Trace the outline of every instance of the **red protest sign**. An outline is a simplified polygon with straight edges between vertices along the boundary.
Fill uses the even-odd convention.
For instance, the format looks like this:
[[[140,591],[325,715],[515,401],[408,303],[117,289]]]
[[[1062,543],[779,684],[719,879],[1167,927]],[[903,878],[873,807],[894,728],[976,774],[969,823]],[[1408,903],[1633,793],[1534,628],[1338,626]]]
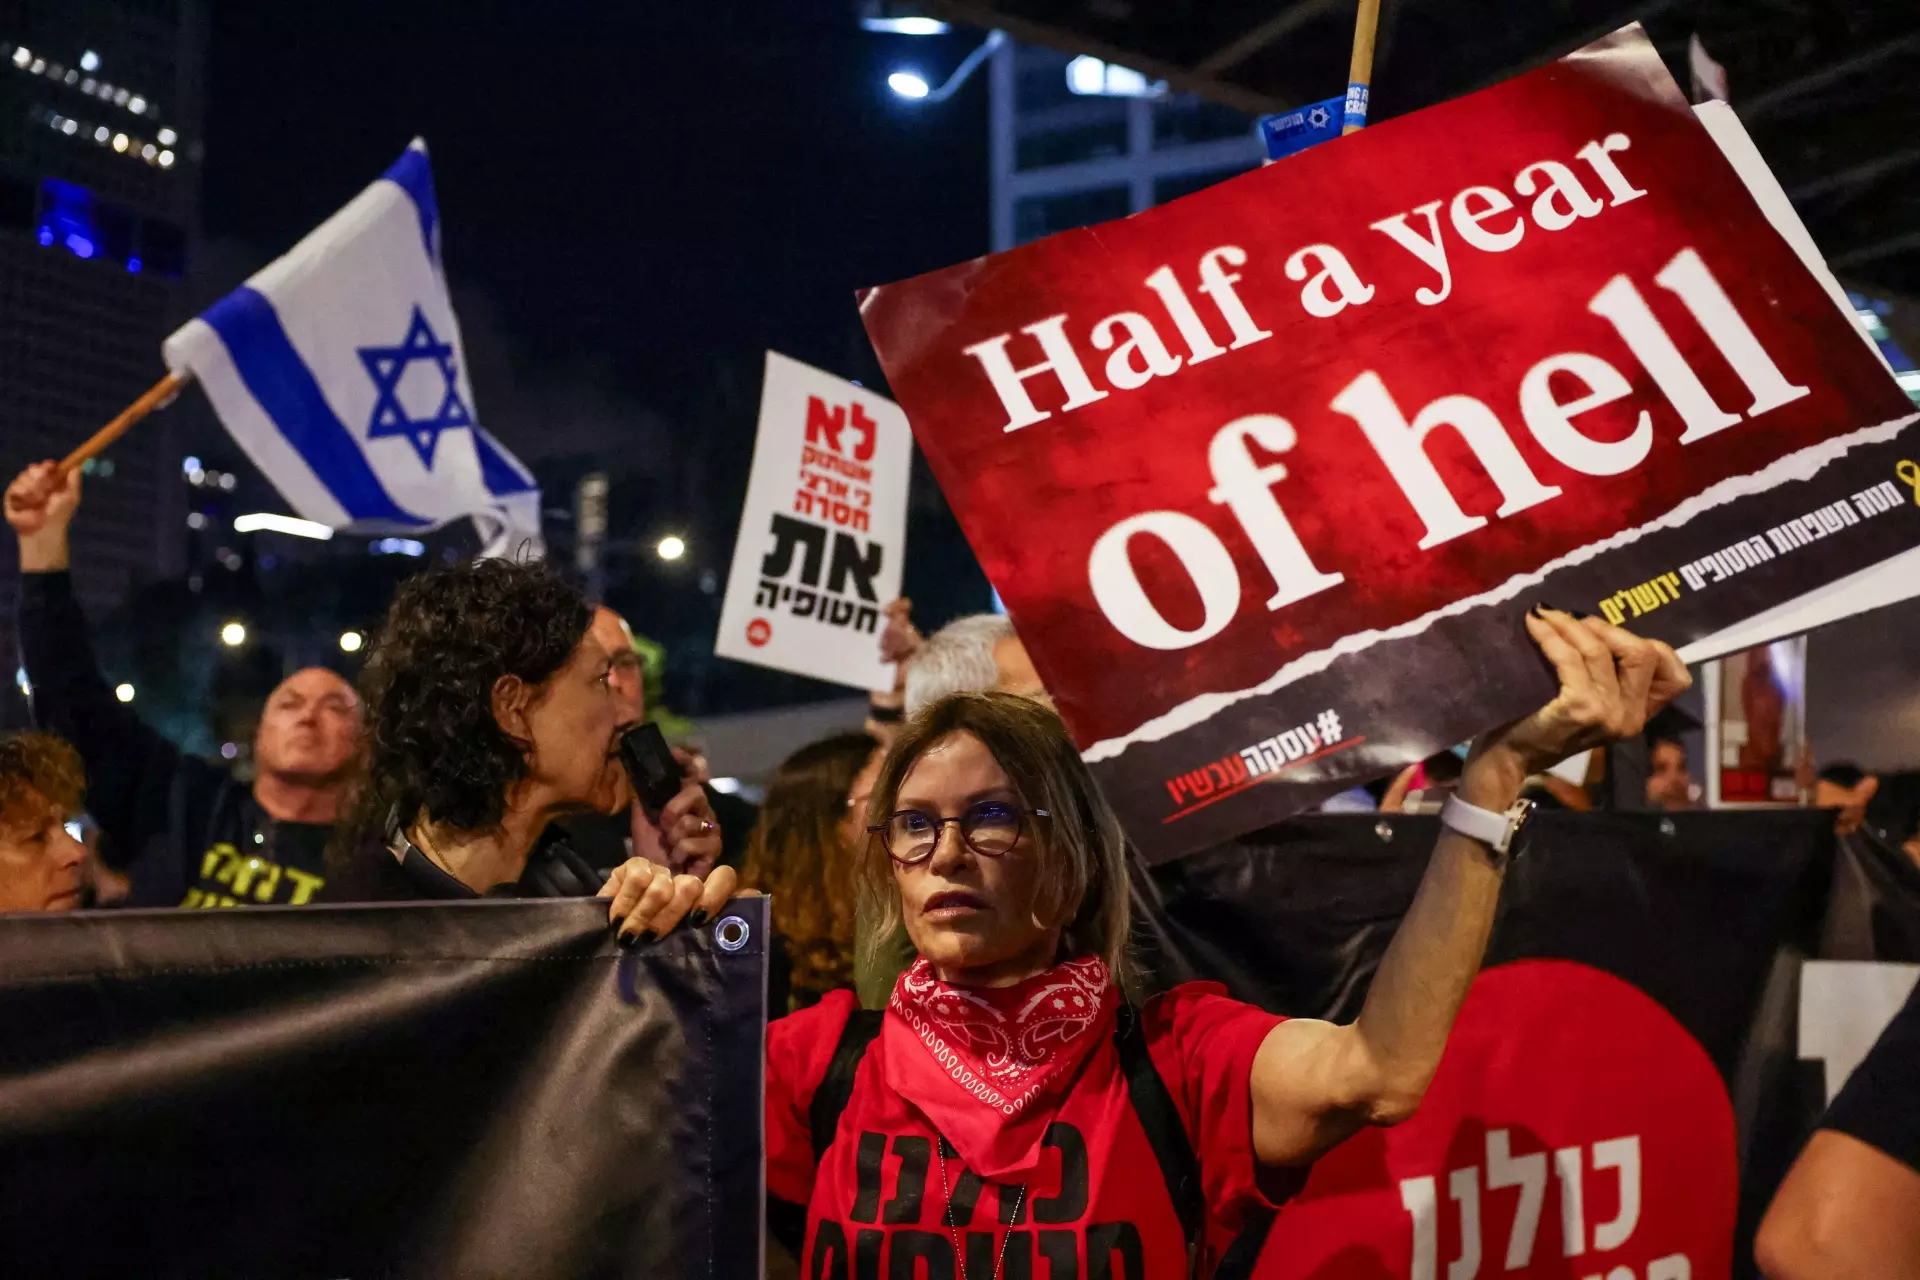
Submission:
[[[1618,617],[1675,644],[1697,639],[1920,542],[1920,506],[1891,502],[1897,460],[1918,450],[1909,403],[1858,333],[1758,208],[1635,28],[1493,89],[1383,124],[1149,212],[867,292],[862,313],[895,394],[1069,726],[1144,850],[1162,857],[1236,834],[1527,710],[1553,686],[1517,619],[1536,600]]]

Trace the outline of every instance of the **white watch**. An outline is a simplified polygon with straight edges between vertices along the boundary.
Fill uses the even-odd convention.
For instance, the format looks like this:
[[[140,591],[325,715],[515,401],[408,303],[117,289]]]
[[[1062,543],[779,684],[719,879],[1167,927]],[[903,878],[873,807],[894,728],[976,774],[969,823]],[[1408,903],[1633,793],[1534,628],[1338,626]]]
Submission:
[[[1532,801],[1521,798],[1501,814],[1475,806],[1463,800],[1456,793],[1448,796],[1440,814],[1440,822],[1450,830],[1486,845],[1496,854],[1503,857],[1508,855],[1515,839],[1531,817],[1536,807]]]

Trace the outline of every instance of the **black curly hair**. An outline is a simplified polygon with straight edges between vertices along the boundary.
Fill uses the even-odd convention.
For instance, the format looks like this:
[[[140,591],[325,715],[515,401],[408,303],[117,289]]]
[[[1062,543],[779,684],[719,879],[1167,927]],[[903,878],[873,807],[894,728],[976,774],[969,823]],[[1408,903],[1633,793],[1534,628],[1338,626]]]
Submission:
[[[498,725],[491,711],[495,681],[508,674],[537,685],[562,670],[589,629],[593,612],[580,593],[542,564],[488,559],[434,568],[401,584],[362,672],[360,691],[365,707],[365,774],[350,825],[355,837],[384,836],[395,822],[403,830],[424,815],[457,831],[483,831],[498,825],[504,814],[506,789],[528,773],[523,749]]]

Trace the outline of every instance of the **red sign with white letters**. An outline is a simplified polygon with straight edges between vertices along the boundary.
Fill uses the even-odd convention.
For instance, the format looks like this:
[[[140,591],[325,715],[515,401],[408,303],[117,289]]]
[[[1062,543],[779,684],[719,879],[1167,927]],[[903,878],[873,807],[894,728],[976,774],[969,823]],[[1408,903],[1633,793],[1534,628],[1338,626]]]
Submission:
[[[1431,1087],[1413,1119],[1395,1129],[1362,1131],[1316,1164],[1303,1191],[1282,1210],[1255,1274],[1263,1280],[1301,1280],[1325,1276],[1393,1276],[1416,1280],[1464,1276],[1695,1280],[1729,1276],[1739,1187],[1734,1112],[1721,1076],[1702,1047],[1671,1014],[1638,988],[1599,969],[1567,961],[1529,960],[1491,968],[1476,978]]]
[[[1554,687],[1518,616],[1538,601],[1604,615],[1682,646],[1920,542],[1920,505],[1897,481],[1896,462],[1920,451],[1911,405],[1835,301],[1770,223],[1634,27],[1557,63],[1460,100],[1381,124],[1151,211],[864,293],[863,319],[915,435],[1075,737],[1143,851],[1161,859],[1249,830],[1537,706]]]

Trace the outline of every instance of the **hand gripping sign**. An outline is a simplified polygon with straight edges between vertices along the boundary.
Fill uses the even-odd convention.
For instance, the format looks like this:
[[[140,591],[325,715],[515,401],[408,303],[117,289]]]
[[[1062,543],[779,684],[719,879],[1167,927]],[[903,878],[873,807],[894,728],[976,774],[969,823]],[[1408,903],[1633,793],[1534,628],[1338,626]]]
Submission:
[[[1166,858],[1251,829],[1539,705],[1554,685],[1518,618],[1538,600],[1611,617],[1676,645],[1708,635],[1920,543],[1920,505],[1884,501],[1900,461],[1920,456],[1912,407],[1859,334],[1757,206],[1636,27],[1507,83],[1335,141],[1149,212],[866,292],[863,320],[936,475],[1077,740],[1143,851]]]

